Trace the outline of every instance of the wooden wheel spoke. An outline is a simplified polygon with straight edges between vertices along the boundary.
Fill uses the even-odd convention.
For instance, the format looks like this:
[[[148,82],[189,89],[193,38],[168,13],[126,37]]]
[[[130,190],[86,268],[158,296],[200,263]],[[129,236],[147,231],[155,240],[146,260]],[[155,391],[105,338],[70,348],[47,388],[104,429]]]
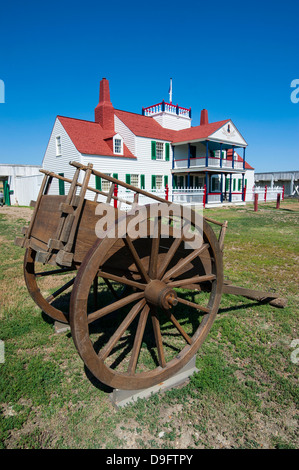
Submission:
[[[121,308],[137,300],[139,300],[144,297],[144,293],[142,292],[138,292],[140,293],[135,293],[131,294],[126,297],[121,299],[98,310],[88,315],[88,324],[100,318]]]
[[[75,280],[75,278],[73,278],[52,294],[46,298],[46,300],[50,305],[52,301],[53,302],[54,299],[66,290],[71,286],[72,286]]]
[[[129,286],[137,288],[141,290],[145,290],[146,284],[135,281],[127,278],[104,272],[100,270],[97,274],[105,280],[112,280],[117,282],[121,284],[129,285]]]
[[[145,305],[141,313],[140,312],[140,316],[135,336],[134,344],[133,347],[128,368],[128,373],[130,374],[134,374],[136,369],[138,359],[141,347],[143,337],[145,329],[149,311],[150,309],[148,305]]]
[[[152,280],[153,279],[157,278],[158,260],[159,249],[161,233],[161,224],[162,222],[161,217],[157,217],[154,222],[154,237],[152,238],[151,251],[149,266],[149,276]]]
[[[35,274],[36,277],[43,277],[58,274],[62,274],[70,272],[75,270],[72,268],[66,268],[64,269],[60,269],[52,270],[36,273]]]
[[[119,326],[108,342],[100,352],[98,357],[102,360],[105,360],[109,355],[113,348],[122,336],[126,330],[132,322],[136,316],[145,304],[145,299],[143,299],[133,306],[128,314]]]
[[[184,285],[201,283],[202,282],[211,281],[216,279],[216,275],[212,274],[208,274],[210,275],[195,276],[187,279],[183,279],[175,281],[172,281],[167,284],[168,286],[173,288],[178,287],[183,287]]]
[[[200,248],[196,249],[183,259],[180,260],[175,266],[168,270],[164,276],[163,275],[162,281],[165,282],[169,281],[170,279],[179,275],[180,271],[190,263],[198,256],[203,252],[209,247],[209,244],[203,244]]]
[[[181,237],[177,237],[172,244],[167,254],[161,264],[157,277],[160,280],[164,274],[170,262],[174,256],[183,240],[184,236],[182,235]],[[186,226],[189,225],[190,227],[190,223],[185,222],[185,223],[182,227],[182,232]]]
[[[151,308],[152,321],[154,333],[155,340],[157,348],[158,354],[159,365],[163,368],[166,367],[166,364],[164,352],[161,333],[160,324],[158,317],[157,311],[155,307]]]
[[[210,313],[210,309],[208,308],[195,303],[181,298],[179,297],[177,297],[178,302],[179,302],[188,306],[196,309],[201,311],[205,313]]]
[[[193,344],[192,343],[192,339],[190,337],[182,327],[172,313],[169,317],[169,319],[177,329],[179,332],[184,338],[189,345]]]
[[[128,235],[126,235],[128,236],[124,239],[125,243],[132,255],[137,268],[139,272],[143,278],[146,282],[150,282],[150,278],[147,272],[146,271],[141,259],[140,258],[134,246],[132,241]]]

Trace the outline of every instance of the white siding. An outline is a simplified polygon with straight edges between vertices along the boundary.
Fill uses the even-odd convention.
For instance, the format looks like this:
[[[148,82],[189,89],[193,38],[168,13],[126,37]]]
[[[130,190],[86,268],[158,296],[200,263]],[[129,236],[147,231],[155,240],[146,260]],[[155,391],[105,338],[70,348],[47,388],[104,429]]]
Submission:
[[[58,174],[63,172],[65,177],[72,178],[75,171],[75,168],[68,164],[71,161],[76,161],[82,163],[81,153],[76,148],[58,118],[57,118],[54,125],[49,141],[42,164],[43,169],[52,171]],[[56,137],[61,136],[61,148],[62,156],[56,156]],[[58,180],[54,179],[51,185],[50,194],[58,194]],[[65,187],[66,193],[70,185],[66,182]]]
[[[145,189],[150,191],[151,185],[152,175],[163,175],[163,186],[164,184],[164,176],[168,175],[168,184],[171,185],[172,152],[170,144],[170,154],[169,161],[161,160],[151,160],[151,143],[152,139],[141,137],[136,137],[136,151],[137,159],[133,159],[113,156],[114,157],[108,157],[89,155],[82,155],[83,160],[82,164],[92,163],[94,168],[95,169],[101,172],[110,174],[117,173],[119,180],[126,181],[126,174],[138,174],[140,183],[140,175],[145,175]],[[91,186],[95,187],[95,179],[93,174],[90,181]],[[87,198],[94,198],[93,194],[87,194]]]
[[[164,112],[161,113],[152,117],[155,119],[162,127],[174,130],[180,130],[188,128],[192,127],[191,126],[191,119],[186,117],[168,113]]]
[[[125,145],[126,145],[133,155],[137,155],[135,154],[136,148],[136,140],[135,136],[131,130],[115,115],[114,121],[115,125],[115,132],[120,134],[123,137]]]

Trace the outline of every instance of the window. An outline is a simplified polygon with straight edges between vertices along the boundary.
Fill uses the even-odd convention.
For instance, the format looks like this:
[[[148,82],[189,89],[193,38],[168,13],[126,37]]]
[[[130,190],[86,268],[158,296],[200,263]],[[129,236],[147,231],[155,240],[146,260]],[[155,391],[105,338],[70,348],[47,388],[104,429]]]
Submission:
[[[163,160],[164,158],[164,143],[162,142],[156,142],[156,159],[159,160]]]
[[[156,175],[156,189],[161,189],[163,186],[163,176],[161,175]]]
[[[139,175],[137,174],[131,174],[131,185],[138,187],[139,185]]]
[[[60,136],[56,136],[56,156],[60,156],[62,155],[61,150],[61,138]]]
[[[103,177],[102,182],[102,191],[107,192],[109,192],[111,183],[112,182],[105,180]],[[111,176],[110,172],[109,174],[106,173],[104,173],[108,176]]]
[[[161,175],[152,175],[152,189],[161,189],[163,186],[163,176]]]
[[[122,143],[121,139],[116,138],[114,141],[114,153],[119,154],[123,153],[122,152]]]
[[[113,150],[114,154],[123,155],[123,141],[122,137],[118,134],[116,134],[113,138]]]
[[[213,175],[211,178],[211,192],[219,192],[221,191],[220,186],[220,179],[218,175]]]
[[[170,159],[170,145],[167,141],[166,143],[162,142],[151,141],[151,159],[154,160],[162,160],[169,161]],[[164,152],[164,148],[165,146],[165,150]]]

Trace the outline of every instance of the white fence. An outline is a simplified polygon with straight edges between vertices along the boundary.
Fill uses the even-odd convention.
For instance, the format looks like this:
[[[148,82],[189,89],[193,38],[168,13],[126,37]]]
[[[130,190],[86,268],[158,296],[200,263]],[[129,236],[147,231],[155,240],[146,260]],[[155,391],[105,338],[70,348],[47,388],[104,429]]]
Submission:
[[[152,190],[145,190],[153,195],[177,204],[184,205],[198,205],[202,206],[204,197],[204,189],[200,188],[179,188],[173,189],[169,188],[168,191],[164,188]],[[126,204],[125,200],[126,201],[133,203],[135,194],[131,191],[127,191],[123,188],[119,187],[117,194],[117,196],[121,202],[120,206],[122,210],[129,210],[131,206],[130,204]],[[151,198],[141,194],[139,194],[136,202],[140,205],[151,204],[155,203],[155,200]]]
[[[266,187],[262,188],[260,187],[258,188],[254,188],[250,191],[246,191],[246,202],[253,202],[255,197],[255,194],[258,194],[258,201],[261,202],[275,201],[277,200],[277,196],[279,193],[282,199],[284,195],[284,189],[281,187],[276,187],[270,188]]]

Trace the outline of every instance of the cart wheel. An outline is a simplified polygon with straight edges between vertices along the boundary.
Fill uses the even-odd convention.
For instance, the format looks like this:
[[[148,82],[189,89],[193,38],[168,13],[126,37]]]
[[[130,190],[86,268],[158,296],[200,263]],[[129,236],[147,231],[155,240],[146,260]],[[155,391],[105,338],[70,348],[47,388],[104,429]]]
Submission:
[[[24,262],[24,275],[27,288],[31,296],[37,305],[49,316],[53,319],[64,323],[68,323],[69,302],[67,301],[62,302],[61,296],[68,293],[73,285],[77,271],[75,268],[69,269],[68,268],[62,269],[40,263],[35,261],[36,255],[36,251],[30,248],[28,248],[25,253]],[[54,292],[50,294],[49,290],[51,287],[54,288]],[[53,306],[59,301],[59,308]]]
[[[138,389],[147,388],[167,379],[180,370],[194,355],[206,337],[217,314],[221,298],[223,279],[222,256],[216,236],[210,226],[202,219],[202,228],[194,224],[194,214],[186,218],[183,214],[172,222],[171,226],[159,216],[151,217],[148,209],[146,217],[147,229],[145,236],[134,239],[126,232],[124,237],[116,239],[107,237],[97,241],[85,258],[78,272],[71,295],[70,312],[70,322],[73,340],[84,363],[97,379],[109,386],[121,389]],[[103,302],[98,310],[88,309],[88,292],[96,275],[110,281],[116,281],[134,289],[132,293],[110,303]],[[184,243],[192,234],[199,243],[195,248],[188,249]],[[184,233],[178,236],[174,226],[178,224],[185,227]],[[150,238],[153,226],[156,228],[156,238]],[[123,222],[118,219],[116,230]],[[191,228],[186,235],[186,227]]]
[[[32,298],[44,313],[53,319],[65,323],[69,323],[69,308],[70,292],[75,280],[77,272],[77,268],[62,268],[54,267],[40,263],[35,261],[36,257],[36,251],[30,248],[25,251],[24,264],[24,275],[27,288]],[[111,283],[108,279],[104,279],[105,285],[105,290],[102,286],[99,290],[103,293],[104,290],[109,291],[113,297],[118,299],[125,295],[128,291],[129,286],[125,286],[115,283]],[[98,306],[98,277],[96,275],[90,293],[94,307]],[[109,298],[106,291],[105,295]],[[53,291],[51,294],[49,290]]]

